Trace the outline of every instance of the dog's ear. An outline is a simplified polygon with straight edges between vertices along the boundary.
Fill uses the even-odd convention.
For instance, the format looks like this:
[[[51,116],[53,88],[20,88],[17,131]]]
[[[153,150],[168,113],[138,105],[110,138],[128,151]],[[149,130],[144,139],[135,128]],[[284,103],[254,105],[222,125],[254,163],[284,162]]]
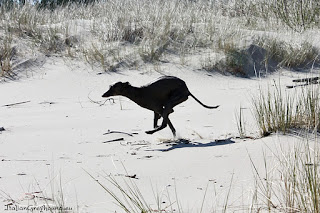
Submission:
[[[126,86],[129,86],[131,84],[128,82],[124,82],[125,87]]]

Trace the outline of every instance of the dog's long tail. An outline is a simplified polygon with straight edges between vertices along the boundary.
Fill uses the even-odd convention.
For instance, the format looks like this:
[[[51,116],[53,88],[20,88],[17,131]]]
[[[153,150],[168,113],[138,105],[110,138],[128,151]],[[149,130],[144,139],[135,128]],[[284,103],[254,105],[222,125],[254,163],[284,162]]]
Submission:
[[[190,93],[190,96],[193,98],[200,104],[204,107],[206,108],[213,109],[217,108],[221,105],[213,106],[208,106],[204,104],[193,95]]]

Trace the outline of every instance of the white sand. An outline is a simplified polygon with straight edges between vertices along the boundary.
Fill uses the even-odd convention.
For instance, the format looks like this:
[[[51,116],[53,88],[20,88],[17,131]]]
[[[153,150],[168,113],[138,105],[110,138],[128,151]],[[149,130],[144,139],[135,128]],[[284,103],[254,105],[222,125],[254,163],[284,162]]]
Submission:
[[[7,129],[0,134],[0,213],[5,209],[5,205],[15,201],[18,206],[40,206],[47,202],[55,206],[62,188],[64,206],[73,208],[74,212],[114,212],[119,208],[111,197],[88,175],[86,171],[112,189],[111,185],[104,177],[111,174],[121,183],[125,180],[130,183],[130,179],[124,175],[137,175],[135,182],[152,208],[157,209],[154,193],[161,197],[163,210],[170,205],[170,200],[177,212],[176,194],[184,212],[199,212],[207,187],[207,194],[202,212],[220,211],[223,207],[231,184],[230,198],[228,200],[228,210],[238,212],[247,211],[252,201],[254,185],[254,173],[249,155],[263,174],[264,157],[275,167],[276,163],[273,152],[279,152],[281,146],[286,151],[288,146],[301,139],[290,136],[274,135],[260,139],[239,139],[235,115],[242,106],[246,122],[247,135],[258,137],[258,130],[252,114],[252,98],[260,86],[265,89],[273,84],[273,79],[281,80],[283,87],[299,74],[284,72],[274,74],[264,79],[244,79],[207,73],[172,64],[161,65],[161,74],[174,75],[184,79],[191,92],[204,103],[208,105],[222,105],[218,109],[212,110],[204,108],[191,98],[176,107],[170,118],[177,131],[178,137],[190,140],[189,144],[173,145],[165,142],[173,138],[169,127],[152,135],[145,134],[146,130],[152,129],[153,112],[143,109],[125,97],[114,97],[114,104],[108,101],[102,106],[89,100],[88,96],[95,101],[104,101],[101,96],[113,82],[128,81],[136,87],[148,83],[161,75],[155,71],[143,70],[126,70],[116,73],[99,75],[83,64],[68,65],[60,59],[50,58],[42,68],[19,80],[0,84],[0,125]],[[119,133],[102,135],[109,130],[130,133],[137,133],[133,137]],[[57,199],[54,205],[50,200],[38,199],[27,193]],[[2,105],[30,100],[30,102],[7,107]],[[103,143],[103,142],[123,137],[122,141]],[[38,191],[44,192],[37,194],[32,193]]]

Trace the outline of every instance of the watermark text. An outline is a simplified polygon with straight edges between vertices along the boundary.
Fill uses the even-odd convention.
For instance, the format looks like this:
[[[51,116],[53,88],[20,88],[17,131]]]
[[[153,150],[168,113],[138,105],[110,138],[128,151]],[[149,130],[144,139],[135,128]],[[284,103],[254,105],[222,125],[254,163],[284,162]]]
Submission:
[[[63,212],[72,211],[72,209],[71,207],[57,206],[41,205],[37,206],[31,205],[24,206],[9,204],[10,205],[5,205],[4,211],[10,211],[10,212],[14,211],[18,212],[19,211],[38,212],[50,212],[54,211]]]

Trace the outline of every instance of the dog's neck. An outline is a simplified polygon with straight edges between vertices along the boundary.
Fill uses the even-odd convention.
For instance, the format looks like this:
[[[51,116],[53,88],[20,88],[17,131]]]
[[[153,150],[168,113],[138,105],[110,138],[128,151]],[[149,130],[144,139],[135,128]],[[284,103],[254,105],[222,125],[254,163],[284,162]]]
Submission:
[[[138,103],[141,98],[142,98],[141,95],[140,89],[142,88],[131,86],[131,85],[126,88],[126,89],[122,94],[122,96],[124,96],[128,98],[136,103]]]

